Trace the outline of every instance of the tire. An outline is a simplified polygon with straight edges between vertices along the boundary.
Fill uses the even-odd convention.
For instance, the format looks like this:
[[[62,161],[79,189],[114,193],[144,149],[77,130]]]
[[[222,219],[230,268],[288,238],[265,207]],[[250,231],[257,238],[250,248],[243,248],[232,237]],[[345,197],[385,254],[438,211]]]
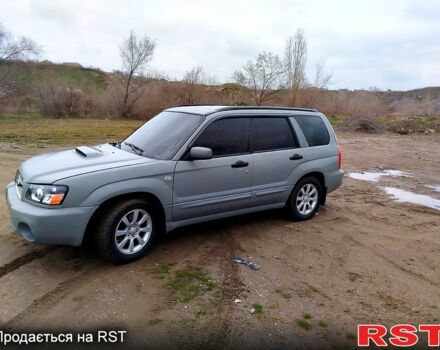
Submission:
[[[134,261],[142,257],[151,246],[160,229],[159,216],[155,207],[146,201],[141,199],[130,199],[119,202],[115,205],[104,210],[100,218],[97,223],[97,227],[95,239],[98,252],[104,257],[114,263],[121,264]]]
[[[307,220],[313,217],[318,210],[323,198],[323,190],[320,181],[315,177],[306,177],[299,180],[292,192],[287,203],[287,209],[289,216],[298,221]]]

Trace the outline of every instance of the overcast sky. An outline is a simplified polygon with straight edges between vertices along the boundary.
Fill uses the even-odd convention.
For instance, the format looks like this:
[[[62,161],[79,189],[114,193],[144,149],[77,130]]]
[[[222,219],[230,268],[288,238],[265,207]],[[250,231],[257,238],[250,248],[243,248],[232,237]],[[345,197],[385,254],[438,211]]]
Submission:
[[[151,66],[173,78],[180,78],[185,71],[196,65],[201,65],[208,72],[222,81],[229,81],[234,70],[264,49],[282,55],[286,38],[294,34],[297,28],[304,28],[308,44],[308,57],[307,68],[308,76],[312,78],[316,63],[325,61],[326,66],[333,74],[331,88],[361,88],[378,87],[382,89],[407,89],[440,85],[440,0],[386,0],[377,1],[343,0],[339,1],[287,0],[244,1],[240,0],[205,1],[97,0],[1,0],[0,5],[0,20],[6,28],[15,34],[29,36],[42,45],[44,52],[41,59],[46,58],[55,62],[78,62],[86,66],[94,66],[109,71],[120,68],[118,45],[132,28],[138,34],[145,33],[156,40],[157,48]]]

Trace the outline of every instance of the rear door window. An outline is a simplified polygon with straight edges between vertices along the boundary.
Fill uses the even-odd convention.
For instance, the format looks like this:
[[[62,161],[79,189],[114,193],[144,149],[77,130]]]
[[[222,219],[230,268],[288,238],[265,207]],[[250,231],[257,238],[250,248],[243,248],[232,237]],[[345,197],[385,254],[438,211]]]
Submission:
[[[307,116],[296,116],[294,117],[301,129],[305,137],[309,147],[325,145],[329,144],[330,138],[327,128],[321,117],[315,115],[311,115]]]
[[[258,152],[293,148],[297,148],[296,138],[294,137],[290,123],[285,117],[252,117],[252,148],[254,152]]]

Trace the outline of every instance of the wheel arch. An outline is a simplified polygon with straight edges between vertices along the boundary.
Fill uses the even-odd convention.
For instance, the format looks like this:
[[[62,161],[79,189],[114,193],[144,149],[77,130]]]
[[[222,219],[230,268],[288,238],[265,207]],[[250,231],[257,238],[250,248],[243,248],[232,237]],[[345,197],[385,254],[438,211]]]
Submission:
[[[306,177],[314,177],[320,182],[322,189],[323,193],[320,204],[323,205],[325,204],[327,195],[327,189],[325,183],[325,177],[323,173],[318,171],[311,171],[301,176],[295,184],[295,185],[292,190],[292,194],[294,190],[297,183]],[[290,200],[290,195],[289,198]]]
[[[94,229],[101,215],[110,207],[121,201],[133,199],[142,199],[152,203],[157,210],[161,227],[161,232],[165,232],[166,217],[164,207],[159,198],[155,195],[149,192],[129,192],[131,193],[120,194],[107,199],[102,202],[92,215],[86,227],[82,242],[84,244],[89,244],[94,233]]]

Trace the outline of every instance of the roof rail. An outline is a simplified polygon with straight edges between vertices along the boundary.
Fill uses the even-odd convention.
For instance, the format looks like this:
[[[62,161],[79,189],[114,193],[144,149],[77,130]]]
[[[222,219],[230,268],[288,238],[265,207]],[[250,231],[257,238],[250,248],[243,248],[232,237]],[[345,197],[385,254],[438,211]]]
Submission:
[[[306,108],[282,107],[272,106],[225,106],[209,113],[207,115],[218,112],[232,110],[238,110],[259,109],[280,110],[282,110],[301,111],[308,112],[320,112],[316,109]]]
[[[219,106],[215,104],[180,104],[182,105],[178,105],[171,108],[184,107],[201,106]]]
[[[316,109],[306,108],[301,108],[274,106],[225,106],[213,104],[183,104],[172,108],[185,107],[213,107],[211,111],[208,111],[202,115],[206,116],[211,114],[223,111],[242,110],[258,109],[275,110],[295,111],[314,112],[320,112]]]

